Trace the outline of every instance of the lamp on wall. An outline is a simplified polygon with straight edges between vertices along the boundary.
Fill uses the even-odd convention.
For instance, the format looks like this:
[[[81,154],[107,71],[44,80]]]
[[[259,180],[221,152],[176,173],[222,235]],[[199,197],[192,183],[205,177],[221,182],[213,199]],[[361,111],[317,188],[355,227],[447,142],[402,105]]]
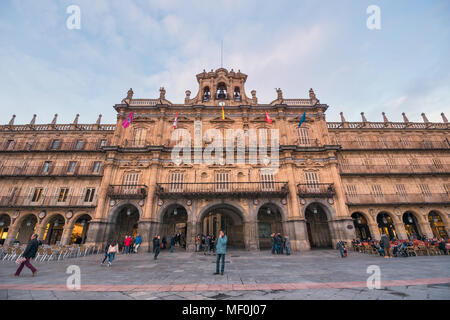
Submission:
[[[267,208],[267,214],[270,215],[271,213],[271,209],[269,208]]]
[[[177,215],[178,213],[177,208],[175,208],[173,212],[174,215]]]
[[[126,213],[128,217],[129,216],[131,215],[131,210],[132,209],[128,208]]]

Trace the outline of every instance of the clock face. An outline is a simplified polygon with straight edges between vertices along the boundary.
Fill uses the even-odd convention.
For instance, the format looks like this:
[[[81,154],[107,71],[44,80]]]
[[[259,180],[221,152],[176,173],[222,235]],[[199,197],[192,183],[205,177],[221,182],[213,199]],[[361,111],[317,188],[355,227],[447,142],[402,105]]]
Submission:
[[[46,212],[44,211],[43,211],[39,213],[39,218],[41,218],[41,219],[45,217],[46,216]]]
[[[225,107],[225,102],[221,101],[220,103],[219,101],[219,106],[223,107],[224,105]]]
[[[68,211],[66,214],[66,218],[70,219],[73,215],[73,212],[72,211]]]

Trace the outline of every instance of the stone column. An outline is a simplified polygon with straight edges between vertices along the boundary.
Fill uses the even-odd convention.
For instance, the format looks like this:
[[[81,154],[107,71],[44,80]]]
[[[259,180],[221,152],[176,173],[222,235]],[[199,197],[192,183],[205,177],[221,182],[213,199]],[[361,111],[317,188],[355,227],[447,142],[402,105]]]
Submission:
[[[106,241],[111,240],[107,237],[110,236],[106,234],[107,225],[108,225],[105,221],[93,219],[89,223],[89,228],[88,230],[86,239],[85,244],[90,245],[102,245],[106,243]]]
[[[433,232],[430,225],[428,221],[426,222],[417,222],[419,230],[421,233],[426,235],[428,239],[429,238],[433,238],[434,237]]]
[[[197,223],[190,221],[187,222],[186,242],[186,251],[191,252],[195,252],[196,246],[195,242],[195,238],[198,233],[202,233],[200,231],[200,223]]]
[[[381,236],[379,232],[378,224],[374,223],[370,223],[369,225],[368,223],[369,230],[371,234],[371,238],[375,240],[380,240]]]
[[[257,250],[259,246],[258,243],[258,233],[257,222],[255,221],[252,221],[248,222],[244,222],[243,226],[244,236],[245,249],[248,250]]]
[[[13,243],[16,238],[18,232],[20,228],[21,221],[20,223],[18,222],[15,223],[9,226],[8,231],[7,237],[6,238],[4,244],[9,245]]]
[[[396,229],[397,237],[400,239],[408,239],[408,237],[406,231],[406,230],[402,221],[400,219],[400,222],[398,222],[394,223],[395,231]]]
[[[74,225],[70,225],[66,224],[67,225],[64,225],[63,231],[60,242],[62,246],[63,245],[68,245],[70,241],[72,232],[74,227]]]
[[[287,226],[286,227],[289,231],[290,240],[291,244],[291,251],[303,251],[310,250],[310,244],[308,238],[306,223],[305,219],[301,218],[299,219],[291,219],[286,222]]]
[[[113,183],[112,175],[113,169],[113,164],[111,163],[105,163],[105,167],[102,182],[97,194],[97,205],[95,209],[94,219],[100,219],[107,215],[103,212],[108,210],[107,195],[107,190],[109,186],[110,183]]]
[[[152,221],[150,220],[140,220],[138,223],[138,233],[142,238],[142,242],[139,248],[140,253],[141,252],[148,252],[152,244],[152,239],[150,235],[150,231],[152,223]]]

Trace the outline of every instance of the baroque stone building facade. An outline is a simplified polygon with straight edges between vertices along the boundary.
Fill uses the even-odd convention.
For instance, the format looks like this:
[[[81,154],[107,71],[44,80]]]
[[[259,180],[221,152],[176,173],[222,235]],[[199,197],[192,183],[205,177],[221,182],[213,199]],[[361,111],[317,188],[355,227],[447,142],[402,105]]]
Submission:
[[[318,247],[334,247],[337,241],[371,237],[377,239],[383,231],[396,238],[423,236],[432,237],[447,237],[450,232],[450,158],[449,123],[442,113],[443,123],[430,123],[423,113],[424,123],[410,123],[404,114],[404,122],[390,122],[384,113],[382,122],[368,122],[362,113],[362,122],[347,122],[341,113],[341,122],[326,122],[325,116],[328,106],[320,102],[311,88],[307,99],[286,99],[278,88],[276,99],[269,104],[259,104],[254,89],[248,97],[245,90],[246,74],[221,68],[197,74],[199,89],[194,98],[188,90],[183,104],[175,104],[166,99],[164,87],[158,99],[135,99],[131,89],[121,103],[114,105],[117,116],[117,124],[101,124],[101,115],[95,124],[79,124],[77,116],[72,124],[57,124],[57,114],[51,124],[35,124],[36,115],[28,125],[15,125],[13,116],[9,124],[0,126],[0,237],[4,243],[25,242],[34,231],[47,243],[70,244],[78,239],[89,244],[103,244],[110,239],[122,239],[127,234],[140,234],[143,238],[142,247],[150,248],[151,238],[156,234],[167,237],[178,232],[184,235],[187,250],[194,250],[194,239],[197,234],[217,234],[220,229],[226,229],[231,246],[254,250],[270,247],[270,233],[279,232],[290,237],[292,249],[298,251]],[[279,144],[278,149],[279,169],[268,172],[263,164],[249,162],[251,141],[245,136],[244,162],[206,163],[197,159],[195,152],[204,153],[215,139],[224,139],[229,129],[272,133],[271,129],[278,129]],[[171,155],[178,141],[172,139],[174,116],[178,114],[177,129],[185,129],[194,137],[200,137],[201,148],[193,149],[191,163],[175,164]],[[127,129],[121,124],[132,111],[134,120]],[[204,137],[208,129],[215,129],[216,137]],[[298,128],[300,118],[304,113],[306,121]],[[265,111],[273,122],[266,122]]]

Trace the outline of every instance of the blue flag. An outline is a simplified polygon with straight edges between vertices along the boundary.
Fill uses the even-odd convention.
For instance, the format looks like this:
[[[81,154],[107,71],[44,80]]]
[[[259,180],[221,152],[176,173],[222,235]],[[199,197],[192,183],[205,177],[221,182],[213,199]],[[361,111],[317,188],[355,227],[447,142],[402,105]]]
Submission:
[[[306,113],[305,111],[301,118],[299,122],[298,128],[300,128],[301,125],[304,121],[305,123],[306,117]]]

